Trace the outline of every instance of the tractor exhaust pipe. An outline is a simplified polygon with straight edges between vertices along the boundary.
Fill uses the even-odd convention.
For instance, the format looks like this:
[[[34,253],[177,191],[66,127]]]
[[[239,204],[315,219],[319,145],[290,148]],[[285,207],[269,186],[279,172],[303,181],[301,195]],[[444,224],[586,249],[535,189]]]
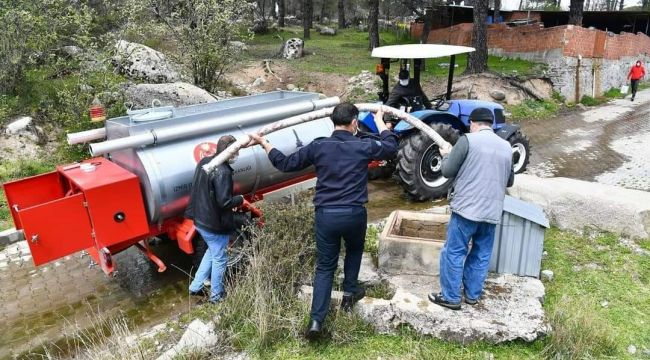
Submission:
[[[168,142],[185,138],[207,134],[233,128],[233,124],[242,127],[250,126],[256,123],[266,122],[270,120],[281,119],[299,114],[337,105],[341,102],[338,96],[324,99],[300,102],[276,108],[253,110],[241,113],[224,116],[215,121],[186,124],[153,130],[146,133],[110,140],[90,145],[91,156],[97,156],[125,149],[157,144]]]
[[[441,148],[447,148],[452,146],[430,127],[415,117],[403,111],[388,106],[377,104],[362,103],[354,105],[360,110],[375,113],[381,109],[385,113],[395,116],[405,121],[424,133],[436,143]],[[265,126],[257,131],[258,134],[263,136],[276,131],[303,123],[331,116],[334,107],[330,107],[281,120]],[[249,136],[245,136],[232,144],[207,164],[203,166],[204,171],[209,173],[215,168],[226,161],[243,147],[249,144],[252,140]]]

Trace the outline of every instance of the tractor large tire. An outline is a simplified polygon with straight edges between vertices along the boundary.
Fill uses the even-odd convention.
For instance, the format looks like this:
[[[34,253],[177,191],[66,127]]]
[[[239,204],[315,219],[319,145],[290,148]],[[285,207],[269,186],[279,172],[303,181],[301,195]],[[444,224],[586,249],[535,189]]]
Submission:
[[[511,145],[513,157],[512,161],[515,174],[522,173],[525,171],[528,164],[530,160],[530,145],[529,140],[521,131],[517,131],[507,139]]]
[[[415,132],[401,141],[397,157],[398,162],[397,166],[401,184],[408,195],[413,199],[417,201],[423,201],[445,197],[452,180],[443,177],[441,173],[441,157],[438,148],[434,141],[421,132]],[[456,143],[460,136],[459,131],[446,124],[431,124],[432,129],[452,145]]]

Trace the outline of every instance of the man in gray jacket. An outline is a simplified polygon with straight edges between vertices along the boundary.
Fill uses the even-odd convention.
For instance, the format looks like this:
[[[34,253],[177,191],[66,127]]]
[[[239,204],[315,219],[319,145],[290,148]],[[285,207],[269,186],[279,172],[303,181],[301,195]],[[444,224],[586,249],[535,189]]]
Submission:
[[[442,156],[442,173],[444,177],[455,178],[448,198],[452,214],[447,229],[447,238],[440,255],[440,279],[441,293],[429,294],[429,300],[439,305],[455,310],[461,309],[461,284],[463,285],[465,302],[470,305],[477,305],[486,277],[494,240],[496,224],[500,222],[502,213],[506,187],[510,187],[514,181],[514,174],[512,170],[512,151],[509,143],[495,134],[492,128],[493,116],[490,110],[483,108],[476,108],[470,115],[470,133],[460,138],[450,151],[446,149],[440,149]],[[473,247],[468,251],[470,239]]]

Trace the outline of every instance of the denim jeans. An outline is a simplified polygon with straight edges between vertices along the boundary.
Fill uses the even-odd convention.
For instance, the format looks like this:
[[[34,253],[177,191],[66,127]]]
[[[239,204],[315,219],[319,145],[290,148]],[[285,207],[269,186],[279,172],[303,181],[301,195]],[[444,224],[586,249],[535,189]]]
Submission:
[[[230,236],[227,234],[216,234],[197,226],[196,229],[206,243],[208,247],[203,257],[193,280],[190,285],[189,290],[193,292],[199,292],[203,287],[204,280],[211,279],[211,288],[210,301],[218,301],[223,295],[224,289],[223,282],[223,278],[227,265],[227,248]]]
[[[347,207],[320,207],[316,209],[315,218],[315,227],[317,254],[317,261],[315,273],[311,313],[311,319],[321,322],[325,320],[330,305],[334,274],[337,269],[342,237],[345,241],[346,253],[344,263],[344,271],[343,292],[355,293],[358,291],[357,282],[364,247],[367,222],[367,215],[365,207],[359,206],[351,206]]]
[[[461,281],[464,288],[465,296],[470,299],[475,300],[480,297],[487,274],[494,241],[496,225],[488,223],[469,220],[453,212],[447,228],[447,238],[440,255],[440,282],[442,295],[444,299],[452,303],[461,303]],[[471,238],[472,248],[468,255],[469,242]]]

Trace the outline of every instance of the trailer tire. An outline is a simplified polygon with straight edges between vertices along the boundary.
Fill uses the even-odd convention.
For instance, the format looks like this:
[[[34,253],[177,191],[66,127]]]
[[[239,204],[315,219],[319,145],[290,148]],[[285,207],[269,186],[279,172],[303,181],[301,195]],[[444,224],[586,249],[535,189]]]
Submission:
[[[445,197],[452,180],[444,178],[441,173],[441,157],[438,150],[438,146],[428,137],[423,133],[418,131],[412,133],[401,141],[397,159],[397,167],[401,185],[407,194],[415,201],[423,201]],[[449,125],[445,124],[431,124],[431,128],[452,145],[456,143],[460,136],[460,132]]]
[[[247,254],[247,250],[250,244],[250,235],[246,225],[235,230],[230,236],[229,242],[227,250],[228,255],[227,266],[229,270],[235,270],[239,268],[246,262]],[[195,274],[208,248],[207,244],[197,231],[192,241],[194,249],[194,253],[192,255],[192,274]]]

